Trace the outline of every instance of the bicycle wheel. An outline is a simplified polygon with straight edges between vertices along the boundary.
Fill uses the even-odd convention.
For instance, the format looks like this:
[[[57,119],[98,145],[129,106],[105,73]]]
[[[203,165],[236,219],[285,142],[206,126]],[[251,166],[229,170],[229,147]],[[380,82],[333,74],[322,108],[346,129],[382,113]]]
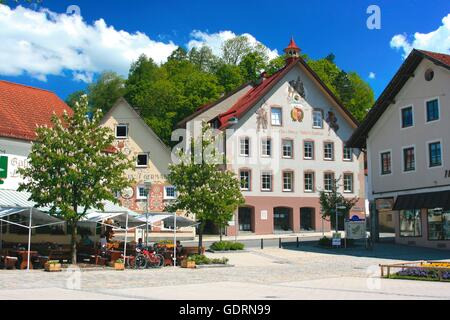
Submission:
[[[160,258],[159,259],[160,261],[158,266],[159,268],[164,266],[164,260],[165,260],[163,255],[159,254],[155,255]]]
[[[145,269],[147,266],[147,260],[145,255],[141,254],[138,254],[134,260],[134,268],[137,269]]]
[[[164,258],[159,254],[155,254],[149,261],[149,264],[151,268],[161,268],[164,262]]]

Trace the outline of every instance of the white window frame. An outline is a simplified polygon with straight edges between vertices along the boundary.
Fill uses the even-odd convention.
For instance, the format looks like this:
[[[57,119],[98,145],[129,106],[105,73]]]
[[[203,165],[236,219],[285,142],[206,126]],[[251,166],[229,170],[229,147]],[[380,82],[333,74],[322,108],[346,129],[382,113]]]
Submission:
[[[427,124],[434,123],[440,121],[441,117],[441,110],[440,97],[438,96],[436,97],[430,98],[425,100],[424,103],[424,109],[425,113],[424,117],[426,125]],[[438,115],[439,115],[438,119],[434,120],[428,121],[428,116],[427,103],[435,100],[437,100],[438,104]]]
[[[138,185],[136,188],[136,199],[139,200],[147,200],[148,196],[148,194],[149,190],[143,185]],[[141,196],[140,191],[142,189],[147,190],[147,195],[145,196]]]
[[[349,147],[346,147],[344,144],[343,149],[343,161],[345,161],[349,162],[353,161],[353,150],[354,152],[353,148]],[[350,158],[346,158],[346,152],[344,151],[349,150],[350,152]]]
[[[128,139],[129,133],[129,125],[127,124],[120,123],[115,126],[115,138],[118,139]],[[118,127],[125,127],[126,129],[126,135],[124,136],[118,136],[117,133]]]
[[[282,185],[283,192],[293,192],[294,190],[294,172],[289,170],[287,170],[282,172],[282,176],[283,182],[282,180],[283,186]],[[285,188],[285,174],[289,174],[290,176],[290,188]]]
[[[427,141],[426,143],[427,165],[428,169],[444,168],[444,147],[442,139],[435,139],[437,140]],[[440,143],[441,157],[441,165],[439,166],[431,166],[430,147],[429,149],[430,144],[434,144],[435,143]]]
[[[272,151],[273,147],[272,144],[272,139],[269,137],[265,138],[262,138],[261,141],[261,157],[265,157],[268,158],[272,157]],[[271,152],[268,154],[264,154],[264,151],[266,151],[269,150]],[[268,147],[267,150],[265,150],[265,146],[263,145],[266,143]]]
[[[304,192],[307,193],[314,193],[315,185],[314,187],[315,181],[315,173],[311,171],[306,171],[308,172],[304,172],[303,181],[304,179]],[[307,189],[306,186],[306,175],[311,175],[312,180],[311,181],[311,189]]]
[[[282,158],[287,159],[293,159],[294,157],[294,140],[292,139],[282,139]],[[284,155],[284,151],[285,143],[289,144],[290,146],[290,151],[291,155],[290,156],[286,156]]]
[[[250,157],[251,152],[250,143],[250,138],[248,137],[241,137],[239,141],[239,155],[242,157]],[[243,147],[245,150],[245,142],[247,142],[248,154],[243,153]],[[243,144],[244,142],[244,146]]]
[[[304,159],[307,160],[312,160],[316,157],[314,157],[315,153],[315,142],[313,141],[311,141],[307,140],[309,141],[304,141],[303,146]],[[306,146],[308,143],[311,144],[311,157],[307,157],[306,154]]]
[[[283,111],[281,107],[277,107],[273,106],[275,107],[271,107],[271,125],[274,126],[279,127],[283,125]],[[279,119],[279,124],[274,123],[274,114],[277,114],[279,115],[278,121]],[[274,110],[278,111],[275,113]]]
[[[324,160],[331,161],[335,160],[335,146],[334,142],[324,142],[323,145],[323,152],[324,152],[323,156]],[[332,146],[331,151],[332,151],[331,158],[327,158],[326,153],[326,145],[327,145],[330,144]]]
[[[251,189],[251,171],[247,169],[242,169],[239,171],[239,175],[240,189],[242,191],[250,191]],[[242,179],[242,175],[243,173],[247,173],[248,177],[248,188],[243,188],[241,183]]]
[[[401,162],[402,169],[402,173],[409,174],[407,173],[412,173],[416,172],[417,168],[417,159],[416,146],[414,145],[409,145],[411,146],[406,146],[402,147],[402,164]],[[405,150],[407,149],[413,149],[414,151],[414,170],[405,171]],[[391,161],[392,163],[392,159],[391,157]],[[391,165],[392,167],[392,164]]]
[[[138,153],[136,157],[136,167],[139,168],[147,168],[149,164],[149,153],[142,152],[144,153]],[[147,159],[147,164],[145,165],[139,165],[139,156],[143,156],[141,155],[145,155]]]
[[[261,191],[266,192],[271,192],[273,189],[273,173],[270,171],[262,171],[261,174]],[[264,188],[264,176],[269,176],[270,178],[270,188]]]
[[[332,192],[333,190],[333,186],[335,178],[335,173],[331,172],[324,172],[323,179],[323,188],[325,192]],[[326,179],[327,181],[326,177],[327,175],[331,175],[330,186],[331,187],[330,190],[327,190],[326,188],[327,186]]]
[[[404,130],[416,127],[415,126],[415,110],[414,105],[406,105],[408,106],[404,106],[398,110],[400,110],[400,129],[403,130]],[[407,127],[403,127],[403,110],[410,108],[411,108],[412,112],[412,125]]]
[[[354,174],[352,173],[344,173],[343,176],[343,189],[344,193],[345,193],[349,194],[354,193]],[[346,177],[350,177],[349,176],[351,177],[350,184],[351,184],[351,188],[350,190],[346,189]]]
[[[164,186],[164,200],[173,200],[177,198],[176,188],[173,186]],[[168,196],[167,191],[168,188],[173,188],[174,192],[174,196]]]
[[[313,110],[312,113],[312,124],[314,129],[323,129],[324,125],[324,115],[322,110]],[[315,123],[315,116],[316,114],[320,114],[321,124],[320,126],[316,126]]]
[[[379,171],[379,175],[382,177],[390,176],[393,175],[394,171],[393,162],[393,154],[392,149],[387,149],[389,150],[384,150],[379,152],[378,161]],[[382,156],[385,153],[390,153],[390,162],[391,172],[386,174],[383,173]]]

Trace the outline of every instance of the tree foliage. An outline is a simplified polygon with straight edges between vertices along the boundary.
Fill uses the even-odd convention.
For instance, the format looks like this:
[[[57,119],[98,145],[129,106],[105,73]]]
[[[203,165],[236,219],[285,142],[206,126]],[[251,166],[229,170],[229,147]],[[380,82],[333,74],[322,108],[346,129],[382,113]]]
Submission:
[[[39,206],[47,206],[51,208],[50,213],[61,217],[66,220],[72,231],[72,261],[76,264],[76,238],[77,224],[86,214],[89,209],[104,210],[103,200],[117,202],[114,194],[121,191],[130,184],[124,173],[126,169],[131,168],[132,164],[123,153],[112,153],[104,152],[113,144],[114,136],[111,129],[100,126],[101,114],[100,109],[93,113],[92,119],[86,116],[88,111],[87,97],[83,96],[76,106],[73,117],[65,113],[61,118],[53,115],[51,120],[52,127],[41,126],[36,129],[37,137],[37,142],[33,143],[31,152],[29,156],[29,167],[20,170],[20,174],[27,180],[19,187],[19,191],[26,191],[31,193],[31,199]]]
[[[176,187],[178,196],[175,202],[170,206],[169,210],[185,210],[196,215],[196,221],[200,223],[198,228],[199,236],[199,252],[202,245],[202,237],[206,221],[211,221],[221,227],[226,226],[232,218],[237,207],[245,202],[240,190],[240,184],[234,173],[226,170],[221,170],[220,166],[224,158],[216,146],[219,136],[215,136],[209,125],[203,123],[202,133],[196,140],[192,139],[190,152],[184,154],[180,154],[180,163],[170,165],[170,172],[168,178],[169,182]]]

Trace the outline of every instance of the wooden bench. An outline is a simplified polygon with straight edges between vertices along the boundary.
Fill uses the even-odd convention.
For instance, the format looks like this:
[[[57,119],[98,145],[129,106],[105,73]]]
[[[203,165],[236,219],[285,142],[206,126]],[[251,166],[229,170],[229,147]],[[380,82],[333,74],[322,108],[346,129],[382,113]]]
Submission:
[[[0,264],[3,268],[4,269],[15,269],[18,262],[18,257],[14,257],[9,255],[8,249],[3,249],[0,253]]]

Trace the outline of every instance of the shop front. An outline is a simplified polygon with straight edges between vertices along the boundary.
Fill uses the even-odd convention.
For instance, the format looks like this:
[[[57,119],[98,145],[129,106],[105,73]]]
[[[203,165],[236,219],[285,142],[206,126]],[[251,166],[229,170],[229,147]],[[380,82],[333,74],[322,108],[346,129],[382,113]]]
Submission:
[[[396,243],[410,245],[450,250],[450,190],[440,192],[400,195],[396,199],[393,211],[397,217],[394,222],[396,234]]]

